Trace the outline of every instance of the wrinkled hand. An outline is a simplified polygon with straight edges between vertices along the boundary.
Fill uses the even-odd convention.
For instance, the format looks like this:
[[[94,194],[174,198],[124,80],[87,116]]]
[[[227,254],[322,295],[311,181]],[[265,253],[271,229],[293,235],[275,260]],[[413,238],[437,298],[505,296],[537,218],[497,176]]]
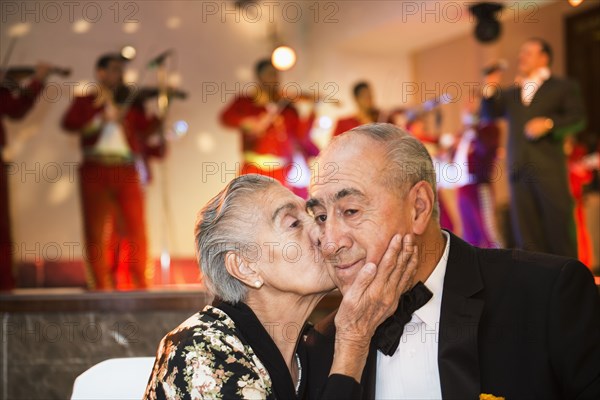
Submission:
[[[348,376],[360,382],[364,366],[368,355],[370,342],[378,326],[386,319],[393,314],[398,306],[400,296],[412,286],[418,263],[418,250],[411,235],[406,235],[403,241],[401,235],[394,235],[378,267],[372,263],[368,263],[359,271],[355,280],[344,296],[335,318],[336,332],[336,337],[333,361],[330,374],[340,374]]]
[[[548,118],[542,117],[537,117],[529,120],[526,124],[524,128],[524,132],[528,139],[533,140],[537,139],[549,132],[552,127],[551,123]]]
[[[368,346],[377,327],[395,312],[401,295],[412,286],[417,267],[417,248],[411,235],[407,235],[403,238],[399,235],[394,235],[378,267],[369,262],[359,271],[355,280],[344,296],[342,302],[335,318],[336,332],[336,339],[359,347]]]

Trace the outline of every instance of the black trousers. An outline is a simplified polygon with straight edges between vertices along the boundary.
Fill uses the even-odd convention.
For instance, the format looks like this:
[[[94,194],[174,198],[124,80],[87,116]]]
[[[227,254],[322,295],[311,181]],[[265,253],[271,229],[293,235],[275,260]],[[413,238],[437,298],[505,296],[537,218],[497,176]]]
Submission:
[[[578,258],[575,224],[573,210],[574,206],[568,183],[566,169],[541,171],[531,167],[523,167],[513,171],[510,178],[511,194],[511,216],[516,244],[520,248],[527,250]]]

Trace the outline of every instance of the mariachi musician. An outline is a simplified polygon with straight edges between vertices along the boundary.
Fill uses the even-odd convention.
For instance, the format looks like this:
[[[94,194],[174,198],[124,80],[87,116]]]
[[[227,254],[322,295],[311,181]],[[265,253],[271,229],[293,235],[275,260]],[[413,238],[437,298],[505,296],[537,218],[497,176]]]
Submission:
[[[80,97],[76,97],[64,116],[62,124],[65,130],[79,134],[83,157],[80,173],[81,197],[83,212],[86,260],[88,269],[88,286],[93,289],[113,289],[115,283],[111,268],[114,260],[110,259],[114,252],[108,247],[106,239],[110,236],[111,220],[114,216],[118,217],[120,227],[124,246],[120,250],[130,270],[134,288],[146,288],[148,284],[147,263],[147,246],[142,179],[146,158],[149,154],[164,155],[164,141],[154,142],[150,141],[161,128],[162,124],[158,118],[146,116],[143,102],[135,98],[137,92],[123,87],[123,71],[126,60],[120,54],[104,54],[96,61],[96,73],[97,85],[94,92]]]
[[[34,68],[12,68],[5,70],[0,70],[0,191],[0,290],[7,290],[14,289],[15,285],[12,257],[12,239],[10,221],[7,164],[3,157],[3,150],[7,143],[3,122],[4,116],[14,119],[22,119],[33,106],[43,89],[46,78],[53,71],[53,67],[45,63],[40,63]],[[32,78],[26,86],[21,86],[20,82],[21,78]]]
[[[501,134],[496,121],[480,117],[478,96],[472,95],[466,102],[461,116],[462,122],[462,131],[452,159],[461,172],[457,183],[458,189],[458,202],[463,228],[463,239],[474,246],[486,248],[502,248],[504,245],[496,225],[494,189],[492,184],[496,173],[497,154],[499,154]]]
[[[357,108],[356,112],[354,115],[338,120],[332,136],[337,136],[345,132],[361,125],[380,121],[381,113],[374,105],[373,95],[371,87],[369,83],[365,81],[359,81],[353,87],[353,95]]]
[[[286,179],[292,165],[294,152],[300,150],[305,157],[315,156],[319,149],[311,141],[305,126],[301,121],[291,99],[285,98],[280,92],[278,72],[268,58],[258,61],[255,67],[255,73],[258,81],[257,90],[253,93],[244,93],[239,95],[222,113],[220,117],[222,124],[228,127],[239,129],[242,135],[243,163],[241,174],[255,173],[271,177],[293,189]]]

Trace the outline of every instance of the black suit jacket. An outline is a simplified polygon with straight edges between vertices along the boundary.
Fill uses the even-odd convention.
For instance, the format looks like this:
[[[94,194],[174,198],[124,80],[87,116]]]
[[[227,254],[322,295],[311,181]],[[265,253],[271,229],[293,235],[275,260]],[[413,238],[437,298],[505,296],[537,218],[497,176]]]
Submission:
[[[562,146],[562,139],[568,134],[577,132],[585,127],[585,113],[578,85],[572,81],[551,76],[538,89],[530,104],[526,106],[521,102],[521,86],[513,86],[499,90],[495,95],[488,99],[483,99],[481,106],[482,116],[492,119],[506,117],[509,123],[508,154],[509,165],[515,169],[537,174],[559,174],[566,177],[566,169],[565,158]],[[525,124],[531,119],[537,117],[551,118],[555,124],[552,131],[537,140],[528,140],[524,133]]]
[[[512,399],[600,399],[600,299],[591,272],[577,260],[550,255],[513,250],[478,249],[451,234],[450,251],[444,283],[439,330],[438,363],[443,399],[477,399],[482,392]],[[317,399],[331,366],[335,333],[332,315],[316,326],[307,338],[309,349],[309,396]],[[361,399],[375,398],[376,366],[377,351],[372,347],[363,375]]]

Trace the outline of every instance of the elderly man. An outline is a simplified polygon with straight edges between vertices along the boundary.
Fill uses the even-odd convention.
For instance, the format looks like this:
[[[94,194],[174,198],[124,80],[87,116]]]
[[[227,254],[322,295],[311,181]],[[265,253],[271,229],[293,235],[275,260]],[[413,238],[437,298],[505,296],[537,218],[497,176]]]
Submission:
[[[360,270],[368,262],[378,262],[394,232],[413,234],[419,250],[419,264],[412,289],[400,300],[396,314],[379,326],[370,344],[364,344],[362,351],[369,354],[361,376],[362,398],[409,399],[476,399],[483,393],[514,399],[524,398],[555,399],[599,399],[600,392],[600,300],[590,272],[578,260],[515,250],[487,250],[473,247],[439,226],[435,175],[431,160],[423,145],[409,134],[390,124],[371,124],[358,127],[336,138],[320,156],[307,206],[321,228],[320,242],[331,275],[342,294],[346,292]],[[311,395],[318,398],[322,384],[327,377],[333,356],[335,330],[331,318],[319,324],[307,339],[312,351],[310,378]]]

